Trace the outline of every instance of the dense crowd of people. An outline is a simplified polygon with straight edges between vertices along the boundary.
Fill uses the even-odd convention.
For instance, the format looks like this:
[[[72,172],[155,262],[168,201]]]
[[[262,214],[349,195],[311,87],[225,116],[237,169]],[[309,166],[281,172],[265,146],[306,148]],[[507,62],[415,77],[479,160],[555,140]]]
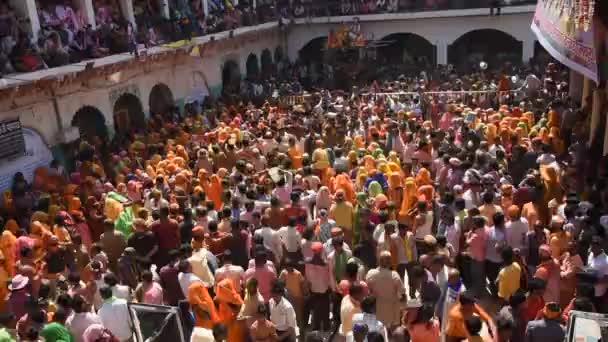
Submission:
[[[186,339],[192,341],[424,341],[563,341],[570,310],[607,313],[608,258],[604,252],[608,222],[607,169],[586,143],[591,128],[586,126],[589,110],[555,92],[565,75],[552,63],[537,76],[530,74],[518,86],[525,95],[520,102],[458,97],[435,97],[429,107],[410,99],[325,90],[298,104],[285,105],[278,97],[267,97],[258,105],[232,97],[229,102],[207,101],[204,107],[189,105],[186,112],[152,116],[146,127],[110,145],[99,137],[80,142],[75,167],[56,163],[37,169],[30,183],[18,172],[2,203],[0,249],[0,338],[6,341],[131,341],[134,329],[127,307],[128,302],[179,307]],[[456,80],[448,74],[430,72],[414,82],[428,89]],[[371,84],[365,92],[380,93],[408,83],[404,80]],[[487,83],[502,84],[496,91],[509,91],[510,84],[503,73],[486,73]],[[459,75],[459,79],[475,79],[473,75]]]

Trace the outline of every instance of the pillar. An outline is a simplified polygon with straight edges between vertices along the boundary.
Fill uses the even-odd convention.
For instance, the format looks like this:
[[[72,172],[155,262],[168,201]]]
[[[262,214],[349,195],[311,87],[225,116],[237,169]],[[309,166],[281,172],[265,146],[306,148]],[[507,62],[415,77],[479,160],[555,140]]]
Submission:
[[[584,77],[582,91],[581,107],[590,110],[591,108],[592,103],[593,99],[593,91],[595,87],[595,86],[594,82],[590,79],[586,77]]]
[[[137,26],[135,20],[133,6],[132,0],[120,0],[120,6],[125,19],[132,23],[133,27],[136,28]]]
[[[170,17],[170,11],[169,0],[159,0],[161,8],[161,14],[162,14],[164,18],[169,19]]]
[[[10,3],[11,7],[16,11],[19,17],[26,18],[30,21],[24,24],[26,26],[25,29],[31,33],[32,37],[36,40],[38,36],[40,29],[40,23],[35,0],[11,0]]]
[[[576,101],[582,101],[584,77],[577,72],[571,69],[569,76],[569,96]]]
[[[77,3],[76,1],[78,7],[84,15],[86,19],[88,24],[92,26],[93,29],[97,28],[96,27],[95,11],[93,3],[93,0],[77,0]]]
[[[522,60],[524,63],[528,63],[534,56],[534,54],[535,40],[526,40],[522,42],[524,43],[523,44]]]
[[[437,53],[436,60],[436,64],[441,65],[447,65],[448,63],[448,43],[444,41],[437,41],[436,44],[436,49]]]
[[[208,0],[202,0],[202,6],[205,16],[208,16],[209,15],[209,11]]]

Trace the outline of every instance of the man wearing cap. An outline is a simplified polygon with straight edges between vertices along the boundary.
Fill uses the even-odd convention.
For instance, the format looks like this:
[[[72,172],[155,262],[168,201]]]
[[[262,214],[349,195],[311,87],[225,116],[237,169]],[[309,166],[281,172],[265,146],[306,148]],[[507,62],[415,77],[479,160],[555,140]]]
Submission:
[[[313,254],[312,258],[306,260],[305,267],[305,271],[306,277],[309,283],[311,295],[309,306],[312,310],[312,330],[319,330],[328,331],[330,328],[329,318],[330,292],[335,289],[335,281],[332,279],[328,264],[324,261],[323,254],[324,250],[321,242],[314,242],[311,247]],[[307,321],[308,317],[303,317]]]
[[[524,342],[546,341],[547,342],[562,342],[565,338],[565,327],[560,324],[561,313],[561,309],[558,303],[554,302],[551,302],[546,304],[542,312],[542,318],[540,319],[529,322],[526,329]]]

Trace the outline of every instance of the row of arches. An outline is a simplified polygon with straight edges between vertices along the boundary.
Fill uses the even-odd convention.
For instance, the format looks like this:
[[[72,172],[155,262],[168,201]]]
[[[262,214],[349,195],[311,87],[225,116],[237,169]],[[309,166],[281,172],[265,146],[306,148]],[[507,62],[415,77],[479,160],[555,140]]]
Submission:
[[[455,65],[460,65],[468,63],[470,58],[482,59],[490,63],[498,59],[504,60],[521,61],[523,53],[523,43],[511,35],[502,31],[493,29],[482,29],[471,31],[463,35],[448,46],[448,63]],[[377,60],[382,63],[398,63],[423,58],[433,64],[437,63],[437,46],[425,38],[415,33],[392,33],[376,41],[377,48],[375,52]],[[327,42],[327,37],[318,37],[310,41],[299,50],[299,59],[305,63],[320,62],[324,59]]]
[[[123,93],[116,101],[113,106],[113,113],[114,129],[117,134],[122,134],[138,127],[144,127],[146,119],[142,103],[138,97],[131,93]],[[85,140],[90,140],[96,137],[106,138],[108,133],[105,116],[97,107],[88,105],[79,109],[72,118],[71,125],[78,128],[81,138]],[[148,101],[150,112],[152,115],[157,114],[166,113],[176,104],[171,90],[165,83],[158,83],[151,90]]]
[[[277,46],[274,51],[274,53],[269,49],[264,49],[259,56],[254,53],[250,53],[247,58],[245,64],[245,78],[251,81],[259,79],[263,79],[269,76],[275,71],[275,67],[277,63],[284,59],[284,52],[282,46]],[[229,59],[221,66],[222,74],[222,84],[223,90],[229,90],[234,91],[233,88],[238,87],[242,78],[242,73],[238,63],[233,59]]]

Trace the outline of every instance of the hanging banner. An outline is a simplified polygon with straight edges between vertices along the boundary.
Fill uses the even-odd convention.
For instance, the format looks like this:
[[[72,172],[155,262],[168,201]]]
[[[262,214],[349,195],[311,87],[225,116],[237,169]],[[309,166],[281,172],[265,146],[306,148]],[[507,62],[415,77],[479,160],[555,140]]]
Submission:
[[[535,15],[531,27],[543,47],[558,61],[597,83],[599,79],[597,53],[594,41],[593,11],[582,13],[573,13],[578,9],[564,8],[556,8],[551,0],[540,0],[537,5]]]

